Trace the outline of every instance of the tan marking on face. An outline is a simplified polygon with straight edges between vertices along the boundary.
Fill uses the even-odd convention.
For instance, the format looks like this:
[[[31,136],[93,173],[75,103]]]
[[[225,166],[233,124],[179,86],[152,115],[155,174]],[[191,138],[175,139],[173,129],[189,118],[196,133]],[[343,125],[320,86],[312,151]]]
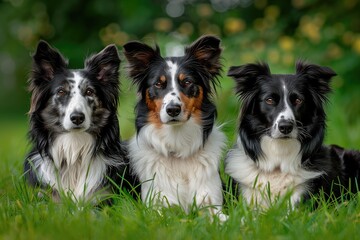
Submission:
[[[164,83],[165,81],[166,83],[166,79],[165,75],[161,75],[159,79],[160,81]]]
[[[148,122],[155,124],[156,127],[160,128],[162,123],[160,117],[160,112],[162,105],[162,100],[160,99],[156,99],[154,100],[149,97],[149,90],[147,90],[146,95],[146,103],[149,110],[148,118]]]
[[[180,97],[182,102],[184,105],[184,114],[186,119],[190,118],[190,116],[194,118],[200,125],[201,121],[201,107],[203,99],[203,91],[201,87],[199,87],[199,93],[197,97],[194,97],[190,98],[185,95],[182,93],[180,93]]]
[[[186,77],[187,76],[183,73],[180,73],[178,76],[179,81],[183,81]]]

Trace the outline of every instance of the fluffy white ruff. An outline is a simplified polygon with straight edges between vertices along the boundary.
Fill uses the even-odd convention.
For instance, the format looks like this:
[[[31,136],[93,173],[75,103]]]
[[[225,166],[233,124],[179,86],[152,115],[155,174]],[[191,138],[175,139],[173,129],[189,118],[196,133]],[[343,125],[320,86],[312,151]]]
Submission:
[[[225,146],[225,135],[220,131],[218,127],[214,127],[205,144],[203,144],[202,126],[190,119],[182,125],[162,125],[161,128],[157,128],[153,125],[147,125],[141,129],[137,136],[131,139],[129,146],[129,152],[132,165],[141,182],[141,192],[142,200],[149,205],[159,203],[166,206],[171,205],[179,205],[188,213],[195,200],[197,206],[214,206],[217,212],[221,210],[223,200],[222,195],[222,186],[219,172],[219,166],[222,150]]]
[[[241,191],[243,196],[249,204],[253,204],[267,208],[277,198],[290,193],[291,206],[295,206],[300,201],[302,196],[308,189],[306,182],[323,174],[323,172],[314,172],[305,170],[301,166],[301,159],[300,142],[295,139],[274,139],[267,136],[261,137],[261,147],[263,151],[263,156],[259,158],[257,162],[253,161],[245,152],[239,137],[236,147],[229,152],[226,161],[225,173],[227,173],[240,184]]]
[[[85,132],[71,132],[59,135],[55,140],[51,149],[52,160],[47,156],[42,157],[39,153],[33,157],[34,166],[37,171],[40,180],[44,185],[48,185],[59,192],[63,192],[71,196],[73,200],[79,200],[83,199],[88,200],[99,188],[105,178],[107,165],[113,164],[111,159],[106,159],[103,155],[97,154],[93,155],[95,144],[95,139],[89,134]]]

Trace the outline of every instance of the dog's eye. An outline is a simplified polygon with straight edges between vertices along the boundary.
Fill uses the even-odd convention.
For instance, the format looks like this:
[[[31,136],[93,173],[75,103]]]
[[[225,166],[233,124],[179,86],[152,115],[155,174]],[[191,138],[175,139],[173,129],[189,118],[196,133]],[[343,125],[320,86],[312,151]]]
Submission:
[[[303,100],[302,99],[296,98],[294,102],[295,103],[293,104],[297,106],[302,104]]]
[[[183,82],[183,86],[186,87],[190,86],[192,83],[192,81],[190,80],[184,80]]]
[[[161,89],[165,88],[165,83],[161,81],[157,81],[154,85],[156,88]]]
[[[65,95],[66,93],[66,91],[62,88],[61,88],[57,90],[57,95],[60,96],[60,97]]]
[[[90,88],[87,88],[85,94],[87,95],[85,96],[90,96],[90,97],[94,95],[94,90]]]
[[[265,100],[266,104],[270,105],[274,105],[275,103],[274,99],[272,98],[268,98]]]

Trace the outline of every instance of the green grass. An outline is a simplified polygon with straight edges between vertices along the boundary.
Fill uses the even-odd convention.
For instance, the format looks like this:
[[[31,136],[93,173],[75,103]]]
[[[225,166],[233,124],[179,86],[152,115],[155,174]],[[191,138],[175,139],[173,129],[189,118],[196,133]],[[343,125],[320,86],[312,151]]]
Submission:
[[[158,211],[144,206],[141,202],[134,200],[126,195],[115,195],[114,206],[101,208],[97,208],[87,205],[80,209],[69,200],[59,204],[54,203],[45,198],[38,197],[38,192],[25,184],[22,177],[22,166],[24,157],[29,149],[26,137],[27,125],[26,115],[18,118],[0,119],[0,157],[1,161],[0,176],[0,239],[156,239],[317,239],[357,239],[360,233],[360,196],[356,195],[353,200],[336,203],[328,203],[320,198],[320,207],[314,210],[309,203],[300,205],[296,210],[289,212],[286,206],[286,202],[280,202],[271,207],[268,211],[258,211],[250,208],[240,199],[235,199],[226,195],[225,210],[229,216],[228,222],[222,223],[209,217],[206,210],[196,209],[187,216],[178,206]],[[331,98],[333,102],[328,108],[329,121],[326,142],[339,144],[347,147],[356,148],[360,142],[360,122],[355,120],[349,123],[343,103],[339,96],[335,95]],[[224,127],[229,139],[229,147],[234,141],[238,102],[231,94],[231,83],[226,79],[225,87],[219,91],[218,101],[228,107],[219,109],[219,122],[224,123]],[[133,133],[133,107],[134,95],[133,90],[129,92],[129,87],[125,83],[119,113],[123,138],[128,139]]]
[[[230,216],[227,222],[221,223],[216,219],[211,220],[206,210],[196,209],[187,215],[178,207],[166,208],[159,211],[146,207],[140,202],[133,199],[126,195],[114,195],[114,205],[110,207],[98,208],[87,205],[80,209],[70,201],[65,201],[60,204],[53,203],[46,198],[39,198],[37,190],[31,188],[26,185],[22,176],[23,160],[30,147],[26,137],[28,123],[25,115],[13,117],[0,117],[0,239],[158,239],[327,239],[357,239],[360,234],[360,196],[356,195],[352,201],[341,201],[337,204],[325,202],[321,197],[318,201],[321,207],[313,210],[310,203],[300,205],[296,210],[288,212],[286,201],[279,202],[266,211],[259,211],[252,209],[244,203],[242,199],[235,199],[226,194],[225,212]],[[358,110],[358,86],[349,87],[346,94],[337,92],[331,96],[331,104],[327,106],[328,126],[326,144],[334,143],[349,148],[360,148],[360,121]],[[228,137],[228,147],[232,145],[235,139],[239,104],[233,93],[233,81],[225,76],[221,81],[222,88],[218,89],[216,100],[218,107],[218,123],[223,125],[223,129]],[[133,109],[136,99],[135,88],[130,86],[128,79],[122,78],[122,91],[119,110],[121,135],[125,139],[129,139],[134,133],[134,113]],[[246,53],[240,54],[236,51],[227,51],[228,56],[224,57],[224,69],[228,69],[232,62],[245,62]],[[270,68],[281,64],[270,62]],[[292,65],[287,67],[289,71],[294,72]]]

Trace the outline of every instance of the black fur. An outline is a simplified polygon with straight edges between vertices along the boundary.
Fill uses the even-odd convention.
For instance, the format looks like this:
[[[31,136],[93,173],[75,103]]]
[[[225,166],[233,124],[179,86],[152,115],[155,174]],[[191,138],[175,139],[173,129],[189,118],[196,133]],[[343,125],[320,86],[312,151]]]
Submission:
[[[218,83],[218,78],[221,71],[220,55],[221,51],[219,38],[211,36],[204,36],[191,45],[185,48],[185,55],[180,57],[167,57],[163,58],[160,54],[160,50],[157,45],[154,49],[147,45],[136,41],[130,42],[123,46],[125,55],[129,63],[129,74],[134,84],[138,85],[138,93],[141,94],[141,98],[136,107],[136,126],[137,132],[148,123],[148,117],[149,111],[146,102],[146,94],[149,93],[149,97],[153,99],[161,98],[169,90],[166,85],[159,88],[154,87],[161,75],[165,75],[166,61],[171,60],[179,66],[179,72],[183,72],[194,84],[189,88],[180,86],[181,92],[190,97],[195,97],[199,92],[199,85],[203,90],[203,99],[201,107],[203,130],[203,139],[206,140],[212,129],[216,116],[216,108],[211,99],[211,95],[213,94]]]
[[[40,154],[41,157],[40,162],[44,158],[52,159],[50,148],[58,135],[65,132],[63,127],[60,122],[61,113],[55,108],[51,109],[47,109],[48,106],[60,87],[65,87],[72,82],[67,82],[67,78],[72,76],[74,70],[68,68],[67,62],[59,52],[44,41],[40,41],[33,57],[33,66],[31,76],[29,80],[29,90],[32,94],[31,103],[31,107],[29,112],[30,126],[28,135],[30,140],[33,145],[33,148],[25,159],[24,168],[26,178],[31,185],[45,188],[49,187],[40,179],[35,168],[34,170],[35,163],[31,161],[33,156]],[[119,95],[119,67],[120,61],[117,49],[115,45],[110,45],[101,52],[86,59],[84,69],[77,70],[94,90],[99,101],[100,106],[93,113],[91,121],[91,127],[86,131],[96,139],[93,155],[101,154],[115,163],[107,166],[107,173],[103,180],[102,187],[109,186],[109,178],[120,184],[119,176],[124,176],[128,178],[128,181],[132,182],[131,177],[128,172],[124,172],[127,167],[128,162],[126,150],[124,145],[121,141],[119,133],[119,124],[117,116],[117,110]],[[59,105],[64,105],[70,96],[64,95],[64,97],[55,98]]]
[[[360,155],[359,151],[348,151],[334,145],[325,147],[323,143],[326,126],[326,114],[323,107],[327,101],[327,96],[331,92],[330,83],[331,78],[337,74],[329,68],[299,61],[296,65],[296,74],[271,74],[267,63],[248,64],[229,68],[228,75],[234,79],[236,84],[236,93],[242,102],[240,121],[238,133],[246,154],[256,163],[263,154],[260,142],[261,137],[269,134],[269,129],[272,125],[275,117],[283,107],[278,100],[282,86],[284,80],[288,89],[291,108],[295,116],[296,124],[299,131],[298,138],[301,144],[301,168],[311,171],[325,171],[324,175],[308,181],[309,190],[305,198],[323,189],[327,196],[334,194],[337,198],[340,194],[340,188],[336,182],[347,188],[351,182],[352,192],[356,191],[355,185],[359,183]],[[276,108],[264,102],[269,98],[276,103]],[[297,99],[303,99],[302,104],[296,104]]]

